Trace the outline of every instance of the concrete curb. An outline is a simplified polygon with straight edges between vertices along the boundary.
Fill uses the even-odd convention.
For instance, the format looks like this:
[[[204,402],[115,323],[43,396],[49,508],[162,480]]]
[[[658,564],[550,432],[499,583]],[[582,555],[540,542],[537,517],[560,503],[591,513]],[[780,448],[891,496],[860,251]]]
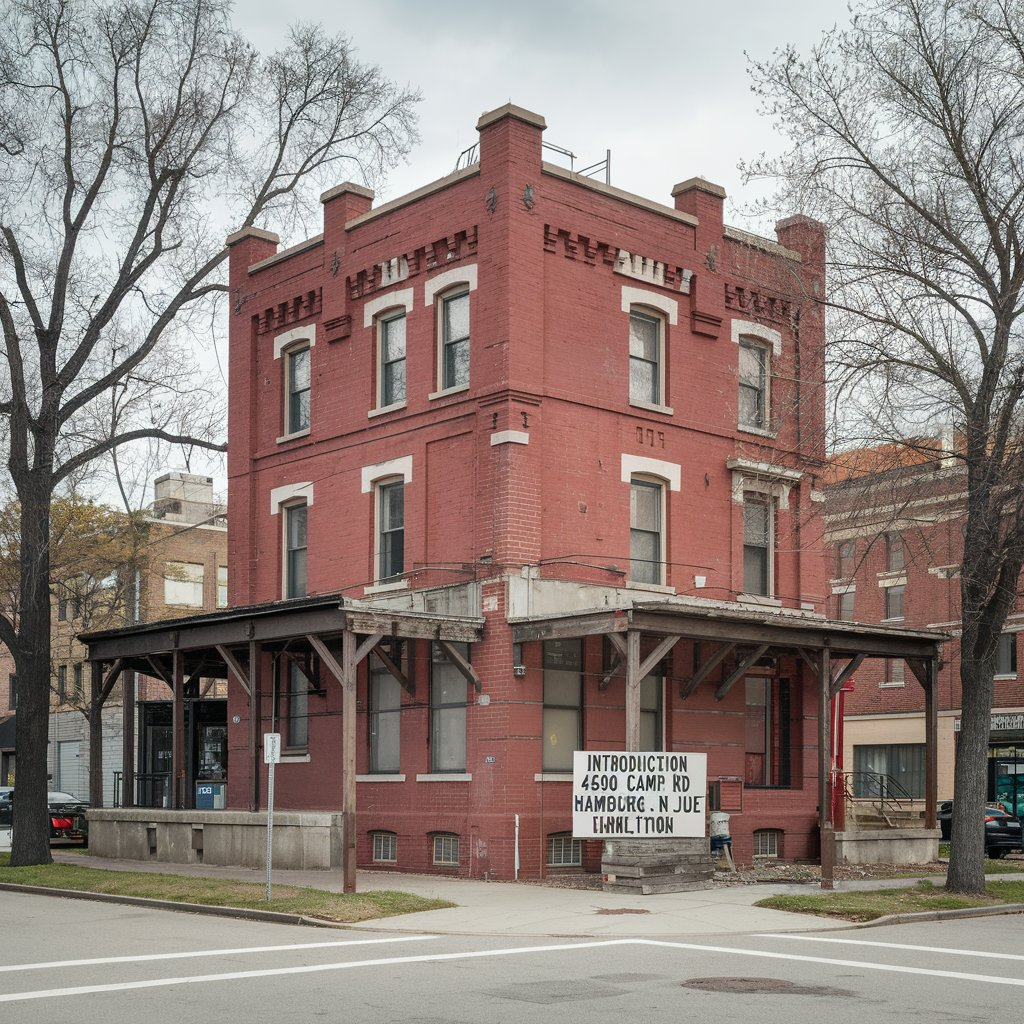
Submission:
[[[1003,904],[995,906],[978,907],[888,915],[866,922],[857,922],[850,926],[854,928],[865,928],[888,925],[942,920],[974,918],[1019,913],[1024,913],[1024,904]]]

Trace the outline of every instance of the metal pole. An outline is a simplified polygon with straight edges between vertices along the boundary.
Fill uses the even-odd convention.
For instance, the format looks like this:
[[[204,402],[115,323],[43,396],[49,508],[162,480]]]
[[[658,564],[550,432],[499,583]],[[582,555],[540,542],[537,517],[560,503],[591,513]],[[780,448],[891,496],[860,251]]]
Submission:
[[[268,764],[267,824],[266,861],[266,901],[270,903],[271,897],[272,851],[273,813],[275,764],[273,760]]]

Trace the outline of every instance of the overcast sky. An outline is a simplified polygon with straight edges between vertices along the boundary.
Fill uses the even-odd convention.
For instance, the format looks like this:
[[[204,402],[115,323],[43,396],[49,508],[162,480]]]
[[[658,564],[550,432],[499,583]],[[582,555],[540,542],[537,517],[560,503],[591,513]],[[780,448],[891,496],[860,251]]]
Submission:
[[[477,141],[476,122],[481,113],[511,101],[546,117],[545,139],[578,155],[577,168],[598,161],[611,149],[613,185],[670,205],[673,184],[700,175],[725,187],[730,197],[729,220],[742,227],[744,221],[735,207],[755,197],[754,188],[742,188],[738,160],[781,147],[769,121],[759,116],[746,69],[745,51],[760,60],[789,42],[806,52],[825,29],[847,21],[846,5],[838,0],[786,0],[776,5],[757,0],[697,3],[692,0],[562,0],[505,2],[433,0],[367,0],[359,3],[318,0],[237,0],[235,24],[263,53],[281,46],[288,24],[297,20],[321,23],[328,32],[348,34],[360,60],[380,65],[390,78],[421,90],[419,146],[377,194],[377,202],[400,195],[453,171],[459,153]]]

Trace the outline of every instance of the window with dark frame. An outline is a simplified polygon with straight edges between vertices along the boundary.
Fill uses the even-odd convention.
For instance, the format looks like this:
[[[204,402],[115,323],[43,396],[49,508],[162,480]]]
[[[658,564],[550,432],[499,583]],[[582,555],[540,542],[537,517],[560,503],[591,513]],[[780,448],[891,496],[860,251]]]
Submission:
[[[891,532],[886,534],[887,571],[897,571],[905,568],[905,550],[902,536],[899,533]]]
[[[468,290],[443,296],[441,300],[441,388],[445,389],[468,385],[470,378],[470,341],[469,294]]]
[[[1000,635],[997,653],[995,674],[1001,676],[1017,676],[1017,634],[1013,632],[1005,632]]]
[[[885,620],[891,620],[904,619],[904,613],[905,587],[903,584],[885,588]]]
[[[406,401],[406,315],[404,311],[399,313],[380,318],[378,327],[380,354],[380,404],[381,408],[402,403]]]
[[[854,540],[848,540],[839,543],[837,547],[837,578],[844,579],[848,579],[854,575],[855,565],[855,557],[856,545]]]
[[[770,497],[754,493],[745,493],[743,505],[744,544],[744,592],[751,595],[771,596],[771,586],[772,510]]]
[[[397,833],[379,831],[371,833],[373,846],[372,858],[375,863],[397,863]]]
[[[662,513],[664,490],[661,484],[633,478],[630,487],[630,562],[629,579],[633,582],[659,584],[663,581],[664,548]]]
[[[659,751],[663,749],[663,703],[664,681],[661,675],[650,674],[642,679],[640,685],[640,751]]]
[[[286,434],[292,434],[310,429],[310,403],[311,383],[310,360],[311,349],[308,344],[285,351],[286,390]]]
[[[562,773],[573,772],[573,753],[582,747],[582,688],[583,647],[580,639],[543,641],[544,693],[542,771]]]
[[[466,752],[467,692],[468,680],[437,643],[431,643],[431,656],[430,708],[431,712],[431,770],[436,773],[461,773],[466,771]],[[465,660],[469,661],[469,644],[458,643],[452,645]]]
[[[745,785],[752,787],[790,787],[792,778],[791,709],[791,690],[789,679],[767,676],[749,676],[745,678],[746,700],[745,759]]]
[[[740,427],[767,430],[768,422],[767,409],[768,351],[764,346],[741,339],[739,346],[739,371],[738,422]]]
[[[380,483],[377,488],[378,506],[378,580],[383,581],[394,580],[404,573],[404,480]]]
[[[920,799],[925,796],[925,744],[854,745],[854,777],[853,795],[857,798],[873,798]]]
[[[369,661],[368,723],[369,727],[369,773],[374,774],[397,774],[400,770],[400,747],[402,688],[400,683],[386,667],[374,651],[370,653]],[[388,656],[400,666],[402,661],[400,648],[394,649],[394,655],[389,649]]]
[[[309,736],[309,708],[310,680],[297,662],[291,658],[286,658],[286,691],[285,695],[287,714],[286,747],[293,749],[307,749]]]
[[[82,663],[76,663],[73,667],[73,691],[75,699],[80,700],[83,696],[83,667]]]
[[[460,837],[456,834],[446,833],[438,833],[433,835],[432,852],[432,861],[435,866],[459,866],[459,841]]]
[[[304,504],[287,506],[285,510],[285,535],[286,547],[285,570],[286,574],[285,589],[285,597],[289,599],[299,598],[307,596],[308,522],[308,505]]]
[[[664,328],[662,319],[636,310],[630,310],[629,364],[629,401],[655,405],[663,404],[661,385],[662,340]]]
[[[62,704],[66,703],[68,695],[67,688],[67,666],[62,664],[57,667],[57,693],[58,701]]]

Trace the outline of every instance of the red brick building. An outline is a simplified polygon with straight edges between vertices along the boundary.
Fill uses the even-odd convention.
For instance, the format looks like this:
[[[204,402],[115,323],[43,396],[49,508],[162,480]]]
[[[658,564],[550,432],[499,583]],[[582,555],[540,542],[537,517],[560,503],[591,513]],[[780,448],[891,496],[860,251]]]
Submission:
[[[771,241],[724,225],[722,188],[697,178],[675,186],[671,207],[629,194],[544,161],[542,117],[511,105],[481,116],[478,160],[442,180],[374,209],[369,191],[346,183],[324,194],[324,233],[280,252],[276,236],[250,227],[230,237],[229,614],[149,637],[151,648],[173,653],[181,680],[200,647],[239,682],[228,689],[229,807],[257,811],[266,796],[258,733],[280,731],[285,749],[274,780],[278,807],[329,811],[345,800],[347,836],[360,865],[505,878],[600,862],[602,845],[571,836],[573,750],[705,751],[709,758],[708,808],[730,812],[735,856],[816,857],[823,789],[821,708],[837,667],[858,657],[934,651],[934,638],[829,624],[818,483],[824,450],[823,325],[813,298],[824,289],[824,231],[805,217],[786,220]],[[122,638],[93,643],[96,663],[134,656]]]
[[[941,456],[951,445],[950,439],[922,439],[910,450],[888,446],[846,453],[834,459],[829,472],[836,479],[826,487],[826,532],[831,570],[832,616],[841,620],[936,629],[951,635],[938,676],[938,797],[945,800],[953,796],[954,767],[961,709],[959,646],[960,616],[960,566],[962,562],[965,482],[962,462]],[[879,785],[872,776],[880,776],[896,797],[923,804],[925,744],[924,693],[899,659],[882,659],[858,669],[854,691],[846,695],[845,768],[853,773],[854,794],[866,796]],[[1001,639],[995,676],[988,773],[988,798],[1024,816],[1024,695],[1018,665],[1019,634],[1024,627],[1024,610],[1018,605],[1008,617]]]

